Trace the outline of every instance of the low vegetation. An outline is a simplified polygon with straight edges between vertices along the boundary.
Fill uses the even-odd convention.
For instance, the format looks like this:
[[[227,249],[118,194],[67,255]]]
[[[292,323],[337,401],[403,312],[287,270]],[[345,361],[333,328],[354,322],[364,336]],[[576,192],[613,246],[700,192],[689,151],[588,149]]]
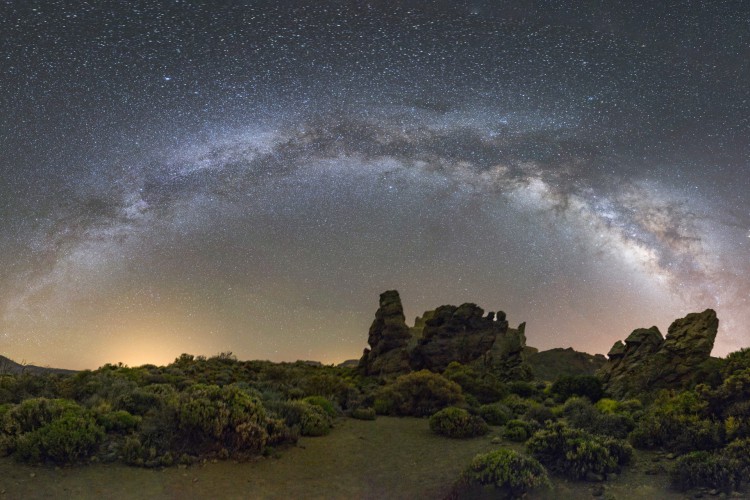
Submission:
[[[483,435],[489,433],[489,428],[486,422],[479,416],[470,414],[467,410],[455,407],[448,407],[433,414],[429,420],[430,429],[434,432],[438,434],[453,438],[465,438]]]
[[[490,488],[495,496],[515,498],[561,477],[576,481],[604,481],[630,464],[635,448],[671,454],[668,471],[674,489],[708,488],[727,493],[742,489],[750,468],[750,352],[744,350],[704,367],[705,377],[687,389],[646,392],[638,398],[615,399],[604,393],[597,377],[582,375],[560,377],[553,383],[523,380],[502,382],[475,367],[452,362],[442,374],[424,370],[386,379],[364,376],[356,369],[298,363],[242,362],[226,352],[210,358],[182,355],[167,367],[106,365],[97,370],[72,373],[0,374],[0,453],[23,462],[65,464],[93,461],[120,462],[143,467],[163,467],[195,463],[204,459],[244,459],[260,456],[277,456],[303,436],[325,436],[344,418],[374,420],[377,414],[425,418],[424,426],[439,435],[456,439],[490,435],[498,447],[473,459],[456,485],[457,493]]]
[[[471,489],[477,486],[483,487],[490,486],[493,490],[492,498],[519,498],[534,489],[551,486],[546,470],[537,460],[524,456],[513,450],[501,448],[491,452],[477,455],[471,462],[460,479],[456,487],[455,495],[459,497],[464,496],[470,496]]]

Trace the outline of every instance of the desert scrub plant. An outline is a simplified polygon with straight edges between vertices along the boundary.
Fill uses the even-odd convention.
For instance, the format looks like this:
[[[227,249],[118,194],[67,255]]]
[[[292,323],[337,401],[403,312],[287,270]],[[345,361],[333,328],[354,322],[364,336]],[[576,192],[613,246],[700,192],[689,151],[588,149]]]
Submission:
[[[523,416],[524,420],[529,422],[539,424],[539,427],[549,420],[558,420],[552,409],[542,404],[534,402],[535,403],[530,404]]]
[[[531,429],[530,424],[522,420],[515,419],[507,421],[501,435],[506,439],[517,442],[525,442],[531,434]]]
[[[572,479],[583,479],[590,473],[602,475],[619,470],[619,466],[624,465],[629,462],[632,456],[632,450],[628,444],[623,441],[612,438],[604,438],[589,434],[579,429],[573,429],[559,422],[549,424],[543,429],[535,433],[526,443],[527,451],[547,467]]]
[[[292,401],[271,401],[266,403],[269,410],[270,411],[285,421],[286,425],[290,427],[299,429],[299,433],[304,436],[318,436],[327,435],[330,431],[332,421],[330,416],[324,409],[319,406],[310,404],[302,400],[296,400]]]
[[[662,447],[670,451],[681,453],[695,451],[715,449],[721,445],[722,423],[711,420],[708,410],[708,402],[692,391],[683,391],[675,395],[663,390],[635,426],[629,437],[632,444],[638,448],[649,448]]]
[[[491,403],[499,400],[507,396],[509,392],[505,384],[500,381],[492,372],[481,373],[471,367],[463,365],[459,362],[453,361],[447,367],[443,373],[444,377],[458,384],[461,388],[463,393],[471,395],[481,404]]]
[[[732,442],[727,445],[722,452],[722,455],[728,458],[738,460],[743,468],[747,470],[750,466],[750,438],[746,438],[742,439],[739,439]]]
[[[438,434],[453,438],[462,438],[473,437],[483,435],[489,432],[489,427],[481,417],[471,414],[465,409],[454,407],[449,407],[441,410],[432,415],[429,420],[430,429],[434,432]]]
[[[617,401],[609,398],[603,398],[596,402],[595,406],[596,410],[603,414],[613,414],[618,413],[621,404]]]
[[[603,399],[594,406],[586,397],[574,396],[565,401],[562,412],[567,422],[570,426],[603,436],[611,436],[620,439],[626,438],[636,425],[628,413],[609,412],[613,407],[617,408],[617,402]],[[610,401],[616,404],[606,403],[601,405],[608,413],[602,413],[598,408],[601,401]]]
[[[104,437],[104,431],[96,422],[92,415],[81,412],[77,414],[67,414],[60,417],[34,431],[20,435],[16,442],[15,457],[20,460],[28,462],[51,461],[59,463],[68,463],[77,461],[91,455]]]
[[[231,452],[245,452],[260,453],[268,440],[266,411],[259,399],[233,385],[221,387],[213,385],[195,385],[182,392],[177,402],[176,413],[178,439],[191,446],[225,447]],[[221,358],[222,364],[225,358]]]
[[[338,413],[332,402],[328,399],[322,396],[313,395],[315,396],[309,396],[303,399],[303,401],[311,405],[317,406],[321,408],[331,417],[336,417]]]
[[[511,410],[513,417],[520,417],[525,414],[532,405],[536,403],[535,401],[529,399],[525,399],[515,394],[511,394],[503,399],[500,403]]]
[[[357,408],[352,410],[351,414],[352,418],[362,420],[376,420],[376,413],[374,408],[366,407],[368,408]]]
[[[381,388],[375,396],[374,407],[377,413],[402,416],[428,416],[445,407],[462,405],[465,401],[459,385],[439,375],[426,370],[422,370],[398,377],[394,382]]]
[[[303,436],[308,436],[313,437],[326,435],[330,433],[331,425],[331,418],[321,407],[309,404],[305,404],[305,411],[302,413],[300,421],[300,431]]]
[[[546,470],[537,460],[522,455],[510,449],[501,448],[490,452],[475,456],[463,473],[455,489],[456,495],[460,497],[463,490],[469,490],[473,487],[484,487],[491,486],[494,490],[492,498],[520,498],[533,489],[551,486]]]
[[[743,468],[739,461],[730,458],[724,457],[705,451],[696,451],[680,457],[669,472],[673,487],[682,491],[696,487],[707,487],[721,490],[726,493],[739,489],[743,476]]]
[[[61,463],[73,462],[89,456],[104,437],[104,430],[97,423],[91,412],[72,401],[60,399],[32,398],[24,401],[6,411],[3,416],[2,423],[3,447],[6,453],[12,453],[18,460],[28,462],[51,461]]]
[[[142,420],[142,416],[132,415],[124,410],[119,410],[115,411],[105,412],[97,416],[97,422],[108,432],[112,432],[126,434],[137,430]]]
[[[479,414],[489,425],[503,425],[511,419],[513,415],[510,409],[506,406],[500,403],[492,403],[494,404],[482,405],[479,409]]]

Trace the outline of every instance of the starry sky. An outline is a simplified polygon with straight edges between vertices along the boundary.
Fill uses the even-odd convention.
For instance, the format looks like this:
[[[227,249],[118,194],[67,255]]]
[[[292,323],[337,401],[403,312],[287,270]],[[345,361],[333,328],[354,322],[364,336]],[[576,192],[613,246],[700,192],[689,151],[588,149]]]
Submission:
[[[656,325],[664,332],[673,319],[712,306],[722,321],[713,354],[722,355],[750,344],[750,8],[745,1],[614,2],[508,1],[225,1],[2,0],[0,14],[0,353],[22,362],[72,368],[94,368],[108,362],[167,364],[182,352],[210,355],[230,350],[243,359],[340,361],[361,356],[381,291],[399,289],[408,320],[440,304],[474,302],[488,311],[506,310],[511,326],[526,320],[528,344],[543,349],[563,347],[602,353],[635,328]]]

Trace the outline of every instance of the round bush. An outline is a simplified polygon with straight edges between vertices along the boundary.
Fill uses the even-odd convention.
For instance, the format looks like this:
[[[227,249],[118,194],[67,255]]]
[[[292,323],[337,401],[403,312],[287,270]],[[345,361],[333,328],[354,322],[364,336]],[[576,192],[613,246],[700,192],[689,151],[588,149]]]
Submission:
[[[632,448],[624,441],[611,438],[604,438],[589,434],[579,429],[572,429],[561,423],[549,423],[545,428],[535,433],[526,443],[527,451],[535,458],[548,467],[573,479],[583,479],[588,473],[603,474],[617,471],[620,465],[627,464],[632,456]]]
[[[16,442],[15,457],[22,461],[38,462],[48,460],[60,463],[74,462],[92,454],[104,436],[104,432],[91,415],[82,414],[68,414],[60,417],[34,431],[20,435]]]
[[[490,425],[504,425],[513,417],[511,410],[501,403],[494,403],[496,404],[483,405],[480,407],[479,412],[480,416]]]
[[[398,377],[393,383],[384,387],[376,394],[374,407],[378,413],[401,416],[429,416],[445,407],[463,404],[465,400],[458,384],[428,370],[422,370]]]
[[[505,439],[517,442],[524,442],[529,438],[531,429],[529,424],[521,420],[509,420],[506,424],[502,434]]]
[[[90,455],[101,441],[105,432],[97,423],[91,412],[72,401],[61,399],[31,398],[5,411],[2,422],[3,447],[5,453],[13,453],[16,458],[22,461],[36,462],[49,460],[62,463],[75,461]]]
[[[326,398],[322,396],[310,396],[303,399],[303,401],[311,405],[317,406],[323,409],[329,416],[333,417],[337,417],[337,412],[332,402]]]
[[[322,407],[310,404],[302,400],[296,400],[294,401],[276,401],[267,403],[269,409],[284,420],[287,426],[299,429],[299,433],[304,436],[318,436],[327,435],[330,431],[332,421],[330,416]]]
[[[490,429],[481,417],[469,414],[465,409],[454,407],[449,407],[439,411],[430,417],[430,429],[435,433],[454,438],[461,438],[472,437],[486,434]]]
[[[323,408],[315,405],[306,404],[306,406],[300,418],[300,428],[302,436],[322,436],[330,433],[331,425],[331,421],[330,417]]]
[[[132,415],[128,412],[124,410],[120,410],[101,414],[98,418],[99,423],[103,426],[106,431],[111,432],[126,433],[131,432],[137,429],[142,419],[140,416]]]
[[[174,409],[176,418],[177,440],[180,446],[193,450],[215,451],[221,448],[226,448],[230,451],[260,453],[267,442],[268,436],[266,429],[268,419],[265,409],[259,400],[234,385],[222,386],[196,384],[180,394]]]
[[[461,478],[458,489],[468,489],[472,486],[493,486],[496,491],[493,497],[504,498],[519,498],[529,491],[542,486],[549,487],[550,483],[545,469],[537,460],[523,456],[513,450],[501,448],[491,452],[475,456]]]
[[[696,451],[680,457],[670,471],[670,476],[673,486],[681,491],[696,487],[706,487],[718,489],[728,493],[739,488],[743,477],[743,468],[740,462],[731,458],[723,457],[704,451]]]

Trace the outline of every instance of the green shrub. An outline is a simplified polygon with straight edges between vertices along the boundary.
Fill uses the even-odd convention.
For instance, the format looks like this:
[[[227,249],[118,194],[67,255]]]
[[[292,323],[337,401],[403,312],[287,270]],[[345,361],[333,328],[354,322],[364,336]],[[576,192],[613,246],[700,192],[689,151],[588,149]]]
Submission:
[[[512,394],[502,400],[501,403],[506,407],[510,409],[514,417],[519,417],[523,415],[527,412],[530,407],[536,403],[535,401],[523,398],[515,394]]]
[[[603,414],[613,414],[618,413],[620,406],[619,402],[615,400],[607,398],[603,398],[598,401],[595,405],[596,410]]]
[[[607,450],[610,455],[618,466],[627,465],[632,461],[634,454],[633,447],[623,439],[619,439],[614,437],[609,437],[603,436],[598,438],[598,440]]]
[[[556,421],[556,417],[554,413],[550,408],[538,403],[534,403],[529,406],[523,416],[524,420],[542,425],[549,420]]]
[[[15,455],[19,460],[35,462],[47,460],[60,463],[67,463],[76,461],[89,456],[94,452],[104,436],[103,430],[90,415],[86,416],[81,415],[65,415],[31,432],[23,434],[17,438]]]
[[[495,404],[482,405],[479,409],[479,414],[489,425],[504,425],[507,421],[511,419],[513,415],[510,409],[501,403],[493,403]]]
[[[590,375],[580,375],[576,376],[562,376],[552,384],[550,391],[558,397],[560,401],[564,401],[573,396],[587,397],[592,402],[596,402],[603,397],[604,394],[601,381],[598,377]]]
[[[62,399],[33,398],[27,399],[5,411],[0,430],[12,436],[18,436],[22,434],[36,430],[45,425],[50,423],[66,414],[73,413],[77,413],[83,410],[78,404],[73,401]]]
[[[563,414],[569,424],[573,427],[587,431],[599,435],[610,436],[622,439],[626,438],[635,425],[632,418],[628,414],[606,413],[602,413],[598,410],[598,406],[594,406],[587,398],[575,396],[568,399],[563,407]],[[609,411],[614,406],[610,404],[604,407]],[[613,401],[611,400],[600,400],[603,401]]]
[[[322,436],[330,433],[331,425],[331,420],[329,415],[321,407],[314,405],[307,405],[307,407],[301,416],[300,424],[301,434],[304,436]]]
[[[696,451],[683,456],[678,459],[669,473],[674,487],[680,490],[685,490],[695,487],[706,487],[718,489],[728,493],[740,487],[743,475],[743,468],[737,460],[719,456],[705,451]]]
[[[579,429],[572,429],[561,423],[549,423],[544,429],[537,432],[527,441],[527,451],[545,465],[558,472],[573,479],[583,479],[588,473],[603,474],[617,471],[619,466],[628,463],[632,455],[632,450],[627,443],[611,438],[604,438],[589,434]]]
[[[7,409],[2,416],[2,448],[5,453],[13,453],[16,458],[22,461],[37,462],[46,460],[63,463],[77,461],[90,455],[101,441],[105,432],[97,423],[91,412],[72,401],[61,399],[33,398]]]
[[[506,439],[517,442],[525,442],[531,434],[531,427],[527,422],[520,420],[509,420],[506,424],[501,435]]]
[[[363,420],[376,420],[376,413],[375,409],[371,408],[357,408],[352,411],[351,416],[356,419]]]
[[[134,431],[139,427],[142,417],[140,416],[132,415],[124,410],[117,410],[119,411],[107,412],[99,415],[97,419],[99,423],[107,432],[128,433]]]
[[[375,398],[374,407],[377,413],[402,416],[428,416],[445,407],[460,405],[465,402],[459,385],[427,370],[422,370],[398,377],[393,383],[380,389]]]
[[[662,447],[668,450],[680,453],[698,450],[711,450],[721,445],[722,424],[712,421],[708,416],[708,403],[692,391],[686,391],[676,394],[672,394],[665,391],[660,394],[648,410],[638,422],[630,435],[630,440],[633,445],[639,448],[649,448]]]
[[[481,373],[471,367],[463,365],[455,361],[450,363],[443,373],[444,377],[458,384],[461,388],[463,393],[473,396],[480,405],[497,401],[507,396],[509,392],[506,386],[492,373]]]
[[[455,407],[449,407],[435,413],[430,417],[429,424],[432,431],[439,434],[454,438],[461,438],[472,437],[486,434],[490,429],[481,417],[475,415],[471,415],[467,410]]]
[[[179,450],[217,451],[221,448],[226,448],[232,452],[251,453],[260,453],[265,445],[268,438],[267,429],[267,417],[265,409],[259,400],[234,385],[222,386],[196,384],[180,394],[175,407],[176,444]]]
[[[750,438],[745,438],[736,440],[730,443],[724,448],[723,453],[725,457],[739,461],[742,467],[746,469],[750,467]]]
[[[491,452],[475,456],[463,474],[457,488],[457,496],[462,496],[460,491],[469,489],[473,486],[494,486],[493,498],[521,498],[530,490],[541,487],[551,487],[545,468],[537,460],[523,456],[513,450],[501,448]]]
[[[292,427],[297,427],[301,435],[306,436],[318,436],[327,435],[330,431],[332,422],[331,418],[322,407],[310,404],[303,400],[297,400],[293,401],[279,401],[267,403],[268,409],[284,420],[287,426]]]
[[[317,406],[323,409],[325,413],[332,417],[336,417],[338,413],[334,406],[332,402],[326,398],[321,396],[310,396],[303,399],[303,401],[311,405]]]

